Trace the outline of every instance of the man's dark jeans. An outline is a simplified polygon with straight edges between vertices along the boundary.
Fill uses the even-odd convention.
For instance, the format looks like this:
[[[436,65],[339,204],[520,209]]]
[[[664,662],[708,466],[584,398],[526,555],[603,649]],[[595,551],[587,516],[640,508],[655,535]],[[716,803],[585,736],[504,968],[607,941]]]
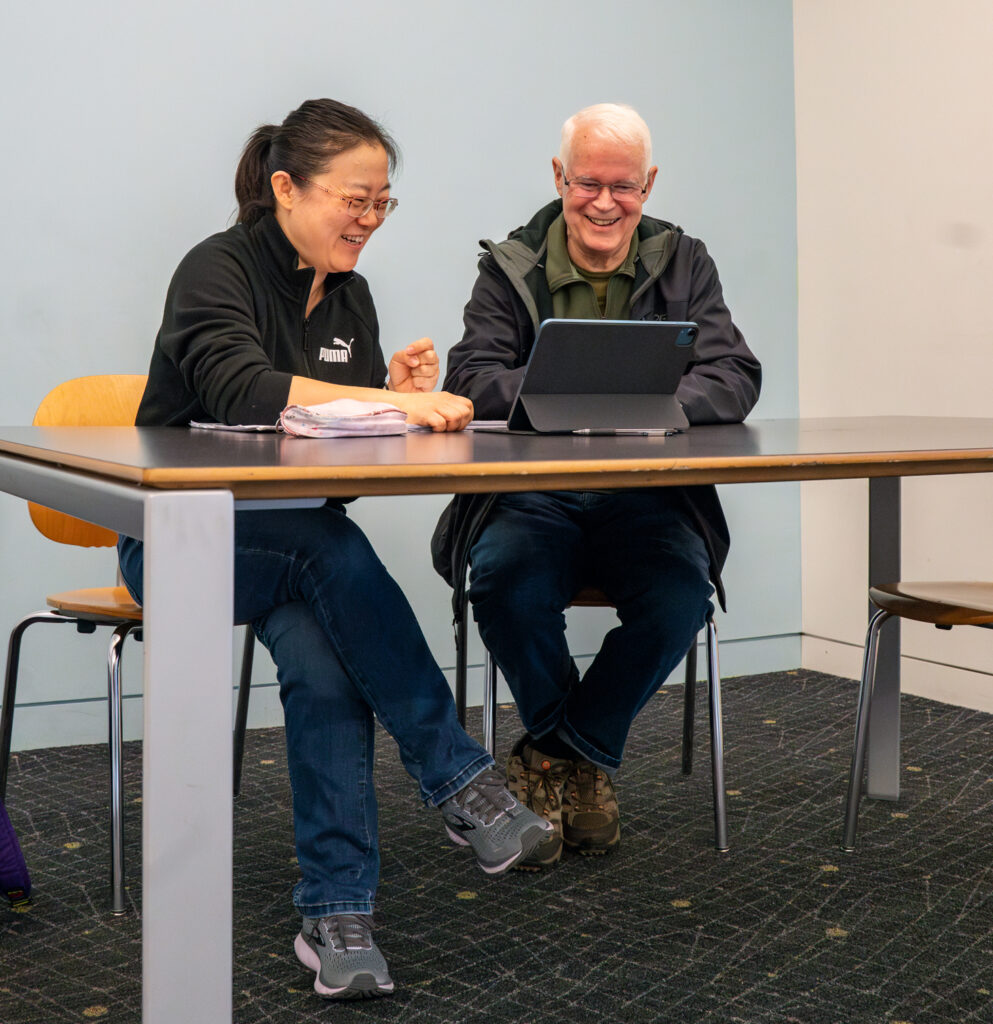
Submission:
[[[629,728],[636,715],[688,650],[705,621],[711,591],[708,553],[677,493],[662,488],[613,492],[546,492],[501,495],[471,553],[470,598],[482,638],[511,687],[523,725],[535,739],[554,732],[589,759],[612,773],[620,764]],[[583,585],[599,587],[616,607],[620,624],[610,631],[582,678],[566,645],[564,608]]]

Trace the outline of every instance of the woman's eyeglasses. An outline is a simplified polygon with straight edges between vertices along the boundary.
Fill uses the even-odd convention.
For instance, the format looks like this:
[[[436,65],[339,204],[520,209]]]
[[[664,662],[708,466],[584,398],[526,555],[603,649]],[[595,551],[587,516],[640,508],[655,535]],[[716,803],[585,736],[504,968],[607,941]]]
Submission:
[[[322,185],[303,176],[289,172],[291,176],[314,186],[339,199],[345,203],[348,213],[356,219],[366,216],[370,210],[374,209],[377,217],[381,221],[393,213],[399,202],[396,198],[377,200],[370,198],[355,197],[335,187]]]

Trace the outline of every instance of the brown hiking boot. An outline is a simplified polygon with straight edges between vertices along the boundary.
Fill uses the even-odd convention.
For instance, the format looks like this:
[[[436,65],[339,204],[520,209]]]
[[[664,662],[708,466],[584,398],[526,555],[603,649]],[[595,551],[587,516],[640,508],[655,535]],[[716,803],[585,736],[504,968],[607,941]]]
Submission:
[[[562,812],[562,791],[567,777],[573,766],[570,760],[549,757],[526,742],[526,737],[522,737],[515,745],[508,759],[506,769],[508,789],[519,802],[552,824],[555,832],[530,854],[514,865],[514,869],[534,871],[553,866],[561,857],[563,837]]]
[[[604,855],[618,844],[620,836],[619,811],[615,790],[610,779],[602,769],[586,760],[575,762],[565,784],[562,801],[562,833],[565,844],[584,856]]]

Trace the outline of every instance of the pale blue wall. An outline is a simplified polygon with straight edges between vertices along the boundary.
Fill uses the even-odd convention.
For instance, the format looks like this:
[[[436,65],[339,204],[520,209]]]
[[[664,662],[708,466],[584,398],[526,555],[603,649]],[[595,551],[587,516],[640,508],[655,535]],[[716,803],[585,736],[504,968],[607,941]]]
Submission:
[[[181,0],[149,8],[119,2],[19,5],[3,15],[4,58],[0,65],[5,157],[0,172],[6,202],[0,248],[0,342],[4,347],[3,422],[28,423],[40,396],[61,379],[94,372],[145,370],[171,270],[191,244],[226,225],[234,207],[231,181],[240,146],[257,122],[279,120],[305,97],[327,95],[354,103],[389,125],[406,157],[394,191],[403,204],[363,257],[360,269],[371,279],[387,351],[426,333],[445,351],[460,334],[460,313],[473,281],[478,238],[503,236],[552,195],[550,164],[562,120],[580,106],[608,99],[637,105],[653,130],[659,179],[647,209],[704,238],[717,261],[730,305],[766,372],[759,417],[791,416],[797,412],[796,247],[791,3],[787,0],[646,0],[639,2],[386,3],[360,6],[304,0],[288,5]],[[755,671],[799,665],[799,496],[795,486],[724,488],[735,540],[727,577],[732,613],[721,622],[726,671]],[[104,735],[101,662],[105,640],[49,633],[25,642],[17,745],[97,739]],[[364,499],[355,513],[406,590],[442,666],[453,664],[447,588],[430,571],[426,543],[442,499]],[[33,532],[21,502],[0,495],[0,634],[53,590],[109,581],[114,570],[110,553],[62,550]],[[575,619],[575,650],[594,650],[606,613],[584,613]],[[131,692],[140,692],[140,659],[127,660]],[[272,680],[272,668],[263,656],[257,680]],[[272,705],[272,692],[255,700],[257,713]],[[140,706],[129,700],[129,721]]]

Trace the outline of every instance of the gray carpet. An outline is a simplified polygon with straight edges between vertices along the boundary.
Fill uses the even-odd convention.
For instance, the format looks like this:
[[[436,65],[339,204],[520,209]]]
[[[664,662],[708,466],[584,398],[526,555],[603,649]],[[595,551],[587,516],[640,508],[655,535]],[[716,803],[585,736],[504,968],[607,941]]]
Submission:
[[[690,778],[679,773],[681,691],[673,688],[652,701],[635,724],[618,784],[623,826],[621,848],[601,860],[567,856],[554,871],[489,879],[446,841],[436,813],[420,808],[389,738],[380,733],[377,762],[383,856],[377,936],[398,987],[393,998],[342,1005],[321,1002],[291,953],[295,922],[289,894],[296,879],[282,730],[249,733],[243,791],[235,810],[234,1020],[239,1023],[384,1020],[438,1024],[650,1021],[803,1024],[993,1022],[993,876],[989,839],[993,822],[993,716],[904,697],[902,795],[900,803],[868,802],[862,813],[857,854],[846,858],[838,849],[842,797],[850,750],[855,692],[852,682],[804,671],[731,679],[724,686],[731,853],[714,853],[704,695],[698,696],[698,766]],[[103,748],[80,747],[20,753],[12,763],[7,803],[34,877],[35,905],[24,915],[0,909],[0,1022],[16,1024],[140,1020],[140,746],[127,746],[129,915],[116,920],[107,913],[107,821]],[[514,711],[503,709],[498,734],[504,752],[520,730]],[[189,925],[198,928],[197,893],[189,894]]]

